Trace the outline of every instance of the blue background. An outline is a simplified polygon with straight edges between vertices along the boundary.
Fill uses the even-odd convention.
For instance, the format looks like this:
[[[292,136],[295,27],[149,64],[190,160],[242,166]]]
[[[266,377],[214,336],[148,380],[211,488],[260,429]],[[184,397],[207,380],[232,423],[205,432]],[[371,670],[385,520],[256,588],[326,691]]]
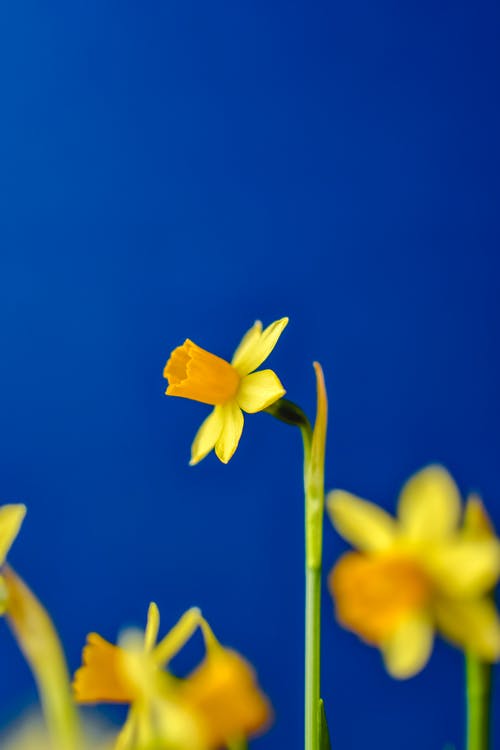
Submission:
[[[270,361],[294,399],[311,412],[314,406],[313,358],[323,362],[332,406],[326,485],[345,487],[393,508],[400,484],[415,470],[435,459],[450,467],[462,490],[479,489],[500,525],[499,419],[500,407],[498,208],[500,194],[499,9],[494,2],[234,2],[181,0],[37,2],[18,0],[0,7],[0,311],[1,387],[0,473],[2,502],[26,501],[30,511],[10,558],[50,608],[62,634],[73,669],[89,629],[113,639],[122,624],[142,624],[149,599],[159,602],[166,630],[189,604],[200,604],[221,639],[250,657],[277,711],[274,729],[254,745],[260,748],[300,748],[302,740],[303,537],[299,434],[263,415],[248,418],[240,447],[226,468],[212,456],[195,468],[188,467],[189,445],[207,409],[201,404],[165,398],[162,370],[170,350],[187,337],[227,358],[256,317],[267,323],[285,314],[292,319]],[[459,652],[439,644],[425,673],[401,685],[386,677],[377,654],[337,627],[325,590],[323,682],[334,748],[442,748],[447,739],[461,745],[462,666]],[[35,695],[30,676],[2,624],[0,702],[4,723]],[[324,534],[327,569],[345,546],[328,525]]]

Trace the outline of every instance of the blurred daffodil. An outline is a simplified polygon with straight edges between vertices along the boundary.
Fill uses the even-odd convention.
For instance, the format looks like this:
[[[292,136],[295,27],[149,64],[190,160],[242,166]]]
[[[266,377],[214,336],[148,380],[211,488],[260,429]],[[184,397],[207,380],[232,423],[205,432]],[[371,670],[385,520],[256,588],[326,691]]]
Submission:
[[[255,371],[272,352],[288,321],[286,317],[273,323],[263,330],[260,320],[245,334],[230,363],[223,359],[201,348],[188,339],[173,351],[164,369],[164,377],[168,380],[167,395],[183,397],[214,406],[213,411],[200,427],[192,444],[190,465],[194,465],[201,461],[214,447],[217,457],[226,464],[235,452],[241,436],[244,422],[243,412],[255,413],[265,409],[284,395],[285,390],[276,374],[270,369]]]
[[[237,653],[222,648],[198,609],[190,609],[160,642],[156,643],[159,626],[159,614],[156,605],[151,604],[145,634],[126,630],[116,647],[96,634],[90,634],[83,655],[83,665],[75,674],[74,689],[76,700],[80,703],[110,702],[130,704],[128,718],[117,740],[115,750],[152,750],[160,747],[175,750],[214,750],[255,733],[265,727],[269,720],[270,712],[268,701],[259,690],[251,667]],[[165,667],[184,645],[198,626],[203,630],[207,652],[204,662],[186,679],[175,678]]]
[[[135,630],[126,630],[115,646],[94,632],[89,635],[83,653],[83,666],[75,673],[74,692],[77,703],[124,703],[130,705],[127,720],[117,739],[115,750],[148,750],[159,746],[184,750],[203,750],[202,736],[196,720],[182,706],[176,699],[175,686],[176,681],[162,668],[165,661],[169,660],[191,635],[199,620],[199,610],[189,610],[160,644],[156,643],[159,626],[159,614],[157,606],[153,602],[149,608],[145,634]]]
[[[330,574],[329,585],[336,604],[337,618],[342,625],[358,634],[363,640],[380,648],[388,672],[396,678],[408,678],[422,669],[430,656],[436,628],[453,643],[487,661],[500,659],[500,622],[491,594],[500,574],[500,544],[476,500],[468,503],[464,526],[460,525],[461,503],[456,485],[446,470],[439,466],[429,466],[413,476],[403,488],[399,500],[397,520],[375,505],[343,491],[333,491],[328,495],[327,506],[333,523],[341,535],[358,548],[360,552],[349,552],[342,556]]]
[[[217,644],[208,650],[206,657],[199,667],[180,684],[180,693],[183,704],[199,717],[206,747],[213,749],[224,747],[238,746],[239,742],[257,734],[266,729],[270,722],[272,713],[269,702],[259,689],[253,669],[237,652],[224,648]]]
[[[26,513],[26,506],[22,504],[12,504],[0,507],[0,567],[4,564],[8,553],[20,529],[21,525]],[[5,612],[8,594],[4,580],[0,574],[0,615]]]

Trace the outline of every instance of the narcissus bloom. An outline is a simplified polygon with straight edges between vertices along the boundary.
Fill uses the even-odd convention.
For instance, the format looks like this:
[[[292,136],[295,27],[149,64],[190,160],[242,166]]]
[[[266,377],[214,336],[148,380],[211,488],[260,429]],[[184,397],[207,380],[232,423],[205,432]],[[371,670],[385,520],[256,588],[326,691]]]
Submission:
[[[361,551],[345,553],[330,573],[329,586],[335,601],[337,618],[342,625],[358,634],[363,640],[380,648],[388,672],[396,678],[408,678],[424,668],[432,650],[434,631],[438,630],[451,642],[489,662],[500,659],[500,622],[491,593],[500,576],[500,543],[492,531],[486,533],[487,523],[475,500],[468,504],[465,524],[460,526],[461,502],[456,485],[446,470],[439,466],[429,466],[413,476],[402,489],[396,520],[379,507],[343,491],[332,491],[326,500],[329,514],[338,532]]]
[[[26,512],[26,506],[22,504],[13,504],[0,507],[0,566],[4,564],[8,553],[19,531]],[[0,615],[5,612],[7,595],[5,582],[0,574]]]
[[[253,671],[239,655],[221,647],[198,609],[190,609],[160,642],[156,643],[160,616],[155,604],[149,607],[147,627],[144,636],[136,631],[126,631],[116,647],[95,633],[89,635],[83,655],[83,665],[75,674],[74,691],[77,703],[109,702],[130,704],[129,716],[117,740],[116,750],[146,750],[159,747],[180,750],[215,750],[234,740],[239,740],[257,732],[268,723],[270,714],[269,704],[258,688]],[[182,648],[198,626],[202,628],[207,650],[205,661],[186,679],[175,678],[165,668],[174,655]]]
[[[203,423],[195,436],[191,451],[191,465],[198,464],[214,447],[217,457],[226,464],[235,452],[241,436],[244,422],[243,412],[255,413],[265,409],[284,395],[285,390],[276,374],[270,369],[255,371],[271,353],[288,322],[288,318],[282,318],[263,330],[260,320],[245,334],[230,363],[223,359],[201,348],[188,339],[173,351],[164,369],[164,377],[168,380],[167,395],[178,396],[214,406],[213,411]]]
[[[200,720],[206,746],[213,749],[225,747],[259,733],[269,725],[272,712],[268,701],[258,688],[255,673],[249,664],[237,653],[217,645],[209,650],[202,664],[181,683],[180,692],[182,701]]]
[[[129,750],[154,748],[161,741],[168,747],[183,749],[204,750],[201,733],[196,721],[175,699],[175,680],[162,667],[184,644],[198,624],[200,613],[195,609],[188,611],[160,644],[156,644],[159,627],[159,610],[153,602],[149,607],[145,634],[135,630],[125,631],[119,641],[119,645],[114,645],[95,633],[89,635],[83,653],[83,666],[76,672],[73,687],[76,700],[80,704],[97,703],[124,703],[130,705],[127,720],[117,739],[115,750]]]

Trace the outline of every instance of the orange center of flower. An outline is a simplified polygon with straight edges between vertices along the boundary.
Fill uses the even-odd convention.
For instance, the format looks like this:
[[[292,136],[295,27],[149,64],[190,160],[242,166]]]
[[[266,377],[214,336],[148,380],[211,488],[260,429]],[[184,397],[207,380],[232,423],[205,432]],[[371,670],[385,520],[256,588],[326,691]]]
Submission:
[[[187,398],[211,405],[221,405],[234,398],[238,390],[241,378],[235,368],[226,361],[201,348],[188,339],[184,343],[173,351],[164,369],[164,376],[168,381],[167,395],[172,395]]]
[[[368,556],[355,552],[351,552],[344,555],[333,569],[329,579],[329,586],[336,603],[337,618],[343,626],[355,632],[367,642],[377,645],[384,641],[407,616],[425,606],[429,599],[431,592],[430,583],[424,571],[412,560],[401,557]]]
[[[113,703],[131,703],[135,697],[135,692],[134,688],[127,679],[122,668],[122,653],[120,648],[110,643],[95,633],[90,633],[83,654],[84,665],[76,672],[73,686],[76,702],[83,703],[108,702]]]

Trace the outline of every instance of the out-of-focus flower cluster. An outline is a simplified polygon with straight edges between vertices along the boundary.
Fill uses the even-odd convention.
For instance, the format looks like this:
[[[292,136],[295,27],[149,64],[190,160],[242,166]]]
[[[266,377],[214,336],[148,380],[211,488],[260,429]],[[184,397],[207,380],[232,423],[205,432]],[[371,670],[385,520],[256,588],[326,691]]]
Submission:
[[[74,689],[78,703],[124,703],[130,705],[129,715],[117,742],[117,750],[164,747],[179,750],[214,750],[236,744],[264,729],[270,723],[271,713],[269,702],[258,687],[253,669],[239,654],[220,645],[198,609],[189,609],[167,635],[158,643],[159,613],[156,603],[149,606],[146,631],[126,630],[116,646],[94,633],[90,634],[83,655],[83,665],[75,674]],[[190,638],[197,627],[201,628],[205,640],[206,656],[200,665],[184,679],[176,678],[168,669],[169,663]]]
[[[127,720],[117,739],[110,741],[109,736],[94,735],[92,740],[88,729],[83,733],[76,727],[68,701],[69,689],[64,659],[56,633],[45,610],[21,579],[8,567],[1,578],[2,606],[11,627],[37,678],[44,702],[51,707],[50,711],[56,723],[55,734],[71,737],[70,741],[56,740],[39,721],[30,719],[21,723],[7,736],[2,747],[14,750],[107,750],[112,747],[116,750],[212,750],[244,746],[248,737],[263,731],[270,724],[272,713],[269,701],[259,688],[253,668],[237,653],[220,645],[198,608],[189,609],[161,641],[157,642],[160,620],[157,604],[150,604],[145,632],[130,629],[125,631],[116,646],[95,633],[90,634],[83,655],[83,665],[76,673],[73,688],[77,704],[122,703],[130,705]],[[200,665],[185,678],[176,677],[168,668],[170,662],[191,637],[198,627],[204,636],[206,654]],[[26,509],[22,504],[0,507],[0,564],[5,563],[5,557],[19,531]]]
[[[59,638],[45,609],[20,577],[4,561],[27,513],[23,504],[0,507],[0,599],[0,607],[36,678],[44,711],[44,721],[28,718],[1,740],[4,750],[245,750],[248,739],[268,728],[273,712],[250,664],[238,653],[221,645],[198,608],[189,609],[159,641],[160,617],[156,603],[150,604],[145,630],[126,629],[115,644],[91,632],[72,686]],[[441,465],[427,467],[412,477],[401,490],[396,519],[375,504],[336,489],[327,497],[327,508],[335,528],[358,550],[342,554],[328,578],[339,622],[369,644],[380,648],[387,671],[396,678],[408,678],[421,671],[430,657],[436,631],[480,662],[492,663],[500,660],[500,621],[493,595],[500,576],[500,542],[478,496],[470,496],[464,508],[453,478]],[[273,370],[257,370],[274,348],[289,319],[281,318],[264,329],[259,320],[244,336],[230,363],[187,340],[172,352],[163,372],[168,382],[167,394],[195,400],[215,407],[199,429],[191,448],[191,465],[199,462],[213,450],[224,464],[231,459],[240,441],[245,413],[267,410],[281,421],[301,427],[304,443],[304,483],[306,499],[306,563],[308,583],[317,593],[309,599],[306,639],[310,670],[306,670],[306,747],[326,747],[328,732],[316,721],[320,695],[319,665],[320,599],[324,505],[324,465],[327,419],[327,395],[321,366],[315,362],[318,399],[314,430],[299,407],[282,398],[286,391]],[[124,703],[129,710],[118,737],[80,722],[76,704]],[[201,663],[189,674],[181,678],[172,671],[171,661],[199,630],[206,649]]]

